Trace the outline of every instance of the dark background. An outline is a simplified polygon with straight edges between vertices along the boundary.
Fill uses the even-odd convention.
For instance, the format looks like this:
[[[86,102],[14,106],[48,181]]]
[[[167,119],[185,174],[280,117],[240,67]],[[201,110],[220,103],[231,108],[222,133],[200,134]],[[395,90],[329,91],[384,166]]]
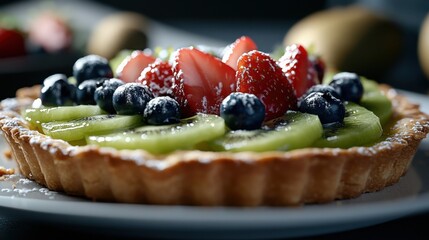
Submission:
[[[229,1],[206,1],[196,0],[166,1],[116,0],[93,0],[93,2],[109,5],[115,8],[125,10],[136,11],[144,14],[152,18],[161,20],[182,19],[193,19],[197,18],[208,19],[226,19],[230,20],[239,19],[258,19],[258,18],[275,20],[282,19],[298,19],[312,12],[326,7],[327,1],[321,0],[279,1],[249,1],[245,0]],[[0,4],[4,5],[7,4],[21,2],[25,0],[2,0]]]

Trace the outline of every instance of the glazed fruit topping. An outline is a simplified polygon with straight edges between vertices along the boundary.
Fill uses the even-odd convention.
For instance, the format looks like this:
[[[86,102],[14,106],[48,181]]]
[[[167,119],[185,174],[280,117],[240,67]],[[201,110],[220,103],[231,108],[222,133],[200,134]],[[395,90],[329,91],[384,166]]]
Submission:
[[[148,86],[151,90],[154,96],[172,96],[172,92],[173,74],[172,66],[167,62],[158,59],[153,63],[149,64],[141,73],[140,77],[136,81],[144,85]]]
[[[107,59],[97,55],[88,55],[78,59],[73,66],[73,75],[76,80],[77,84],[79,84],[88,79],[111,78],[113,77],[113,72],[111,68]]]
[[[257,46],[256,44],[250,37],[246,36],[243,36],[239,38],[234,42],[225,48],[222,60],[224,62],[235,70],[237,70],[237,62],[239,57],[243,54],[253,50],[257,50]]]
[[[40,96],[41,101],[44,106],[56,106],[73,105],[75,101],[75,86],[69,83],[66,75],[62,74],[54,74],[44,79],[42,86]]]
[[[326,67],[325,63],[322,58],[321,56],[312,54],[313,55],[309,55],[310,66],[309,69],[313,68],[317,75],[318,79],[318,83],[321,83],[323,80],[325,75]]]
[[[79,84],[76,90],[76,103],[79,105],[96,105],[95,98],[94,100],[94,95],[95,91],[98,86],[97,84],[99,80],[92,79],[88,79]]]
[[[142,72],[149,64],[154,62],[157,59],[149,53],[139,50],[135,50],[121,62],[117,68],[115,73],[116,77],[126,82],[134,82],[138,79]]]
[[[113,107],[117,114],[126,115],[142,115],[145,109],[148,102],[154,98],[154,96],[148,87],[144,85],[137,83],[125,83],[125,84],[118,86],[113,93],[112,98],[112,103]]]
[[[293,44],[286,47],[284,55],[278,60],[278,63],[283,70],[289,80],[291,81],[297,97],[301,97],[306,91],[310,87],[319,83],[318,73],[310,62],[308,54],[306,49],[302,45],[298,44]]]
[[[33,109],[26,111],[26,119],[50,136],[75,141],[84,141],[102,146],[111,146],[119,148],[141,148],[154,153],[164,153],[178,149],[194,149],[216,151],[250,151],[287,150],[311,146],[324,147],[350,147],[379,139],[382,132],[380,118],[385,123],[390,119],[391,103],[376,85],[354,73],[346,72],[335,74],[329,83],[321,84],[321,79],[325,78],[325,64],[318,55],[309,55],[305,48],[298,44],[287,46],[284,55],[277,61],[269,54],[258,50],[252,39],[244,35],[226,47],[222,56],[210,53],[210,47],[188,47],[169,52],[169,57],[160,58],[147,51],[131,51],[123,59],[114,77],[110,77],[105,59],[92,55],[81,58],[74,64],[75,85],[63,74],[55,74],[45,79],[41,93],[42,106],[80,105],[75,109],[81,113],[66,113],[74,110],[65,107],[52,108],[52,114],[46,116],[45,111]],[[74,133],[64,133],[73,128],[87,126],[86,122],[90,122],[91,127],[84,127]],[[124,121],[119,131],[110,125]]]
[[[149,101],[144,111],[143,115],[147,123],[151,125],[161,125],[174,124],[180,122],[180,108],[178,102],[172,98],[168,96],[160,96],[154,98]]]
[[[297,98],[293,87],[280,67],[268,54],[257,50],[254,50],[244,54],[239,58],[236,76],[237,82],[237,91],[254,94],[262,101],[265,106],[265,120],[269,120],[281,116],[289,110],[295,110],[297,107]]]
[[[318,84],[311,87],[299,98],[298,105],[299,107],[301,100],[302,100],[311,93],[316,92],[326,93],[327,92],[331,93],[333,97],[340,99],[342,99],[341,98],[338,92],[332,86],[328,85],[320,84]]]
[[[351,101],[357,103],[360,101],[363,95],[364,89],[363,91],[363,86],[360,80],[360,77],[355,73],[346,72],[342,72],[334,75],[331,82],[328,84],[331,86],[336,90],[344,101]]]
[[[220,109],[220,116],[225,120],[225,124],[232,130],[237,130],[241,129],[248,130],[259,129],[264,121],[265,115],[265,108],[264,104],[260,101],[258,97],[253,94],[237,92],[233,92],[227,97],[223,100]]]
[[[114,78],[110,78],[112,79],[107,79],[102,82],[100,86],[96,89],[94,93],[94,97],[95,101],[100,108],[109,113],[116,113],[116,111],[113,105],[113,95],[116,89],[120,86],[124,84],[125,84],[122,80]]]
[[[299,111],[316,115],[318,116],[322,124],[339,123],[343,122],[345,115],[345,107],[342,101],[334,96],[328,91],[326,92],[313,92],[308,95],[300,102],[299,107]]]
[[[236,89],[235,71],[231,67],[212,55],[201,51],[195,48],[191,47],[177,50],[174,60],[173,67],[174,78],[173,79],[173,95],[180,105],[182,117],[189,117],[194,115],[199,112],[203,113],[219,115],[219,109],[223,99]]]

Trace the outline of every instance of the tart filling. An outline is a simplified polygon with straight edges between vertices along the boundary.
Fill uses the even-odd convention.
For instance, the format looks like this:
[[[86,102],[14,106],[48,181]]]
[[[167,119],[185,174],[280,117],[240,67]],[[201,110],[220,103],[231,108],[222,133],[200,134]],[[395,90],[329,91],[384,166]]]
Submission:
[[[391,123],[384,131],[385,139],[369,147],[335,148],[304,148],[285,152],[275,151],[261,153],[249,152],[232,153],[228,152],[212,152],[192,150],[175,152],[165,155],[154,155],[142,150],[119,150],[94,146],[73,146],[63,140],[51,138],[35,130],[30,130],[29,123],[15,112],[2,110],[1,128],[18,163],[20,172],[26,176],[51,189],[89,198],[93,200],[154,204],[227,205],[242,206],[279,205],[283,206],[327,202],[337,199],[354,198],[366,192],[377,191],[395,183],[406,173],[419,144],[429,131],[429,123],[428,116],[420,111],[418,105],[413,104],[387,86],[381,87],[392,102],[394,110]]]
[[[232,44],[221,58],[191,47],[177,50],[172,56],[173,64],[140,51],[133,51],[114,72],[106,59],[91,55],[78,60],[74,67],[74,85],[64,74],[55,74],[45,79],[41,87],[18,91],[20,97],[1,101],[0,126],[23,175],[53,190],[101,201],[154,204],[218,205],[249,206],[272,205],[284,206],[324,202],[355,197],[367,192],[377,191],[395,183],[406,173],[419,144],[429,131],[429,116],[419,110],[419,106],[410,102],[389,86],[370,81],[354,73],[342,72],[329,77],[329,82],[322,84],[324,74],[322,60],[318,58],[311,60],[302,46],[294,45],[287,47],[283,56],[276,61],[268,54],[255,50],[256,46],[250,38],[242,37]]]

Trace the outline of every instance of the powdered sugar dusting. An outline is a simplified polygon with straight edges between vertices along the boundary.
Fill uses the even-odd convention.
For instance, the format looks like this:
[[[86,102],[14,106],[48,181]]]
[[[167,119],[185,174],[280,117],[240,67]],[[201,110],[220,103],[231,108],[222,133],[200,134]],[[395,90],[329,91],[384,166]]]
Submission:
[[[39,198],[53,200],[57,199],[58,192],[52,191],[45,187],[43,187],[35,182],[26,178],[19,174],[13,174],[11,175],[4,176],[4,178],[1,182],[0,196],[6,196],[14,198],[17,197],[22,197]]]

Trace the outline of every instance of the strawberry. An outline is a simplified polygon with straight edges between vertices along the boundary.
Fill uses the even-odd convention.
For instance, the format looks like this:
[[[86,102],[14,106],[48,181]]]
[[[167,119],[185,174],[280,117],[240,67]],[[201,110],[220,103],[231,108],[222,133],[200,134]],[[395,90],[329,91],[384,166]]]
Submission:
[[[141,83],[148,86],[151,90],[155,97],[158,96],[172,96],[172,83],[173,73],[172,66],[167,62],[160,60],[162,59],[158,59],[153,63],[149,64],[142,72],[140,76],[137,80],[137,82]]]
[[[134,50],[131,54],[124,59],[119,65],[116,71],[116,77],[124,81],[125,82],[134,82],[138,79],[141,74],[141,73],[149,64],[155,62],[156,58],[150,54],[140,50]]]
[[[228,96],[231,92],[235,91],[236,86],[235,71],[229,66],[210,54],[192,47],[177,49],[173,64],[173,92],[174,98],[180,103],[182,114],[185,117],[194,115],[199,112],[219,115],[220,105],[223,99]]]
[[[17,30],[4,28],[0,28],[0,58],[6,58],[11,57],[22,56],[26,54],[25,41],[23,34]]]
[[[296,95],[298,98],[304,94],[310,87],[318,83],[317,73],[312,68],[309,73],[310,64],[308,54],[306,50],[302,45],[298,44],[293,44],[286,47],[284,55],[279,59],[278,64],[283,70],[289,80],[291,81],[296,93]]]
[[[309,58],[311,64],[309,69],[311,69],[313,68],[316,73],[318,78],[318,82],[322,84],[326,68],[326,65],[324,61],[320,56],[316,55],[310,55]]]
[[[264,104],[266,109],[265,120],[269,120],[281,116],[286,113],[287,110],[293,110],[297,108],[297,98],[291,84],[283,72],[280,66],[277,65],[276,61],[267,54],[256,50],[254,50],[242,55],[239,59],[237,64],[238,68],[236,72],[237,86],[237,91],[242,92],[255,94]]]
[[[45,52],[52,53],[69,50],[72,46],[73,42],[73,32],[69,23],[66,19],[55,13],[51,12],[44,12],[37,16],[32,20],[28,30],[28,36],[29,42],[35,46],[40,46]]]
[[[250,37],[246,36],[243,36],[239,38],[234,42],[226,47],[225,52],[223,55],[222,60],[225,63],[230,66],[235,70],[237,69],[237,61],[239,57],[243,54],[248,52],[252,50],[257,50],[257,47],[255,43]]]

